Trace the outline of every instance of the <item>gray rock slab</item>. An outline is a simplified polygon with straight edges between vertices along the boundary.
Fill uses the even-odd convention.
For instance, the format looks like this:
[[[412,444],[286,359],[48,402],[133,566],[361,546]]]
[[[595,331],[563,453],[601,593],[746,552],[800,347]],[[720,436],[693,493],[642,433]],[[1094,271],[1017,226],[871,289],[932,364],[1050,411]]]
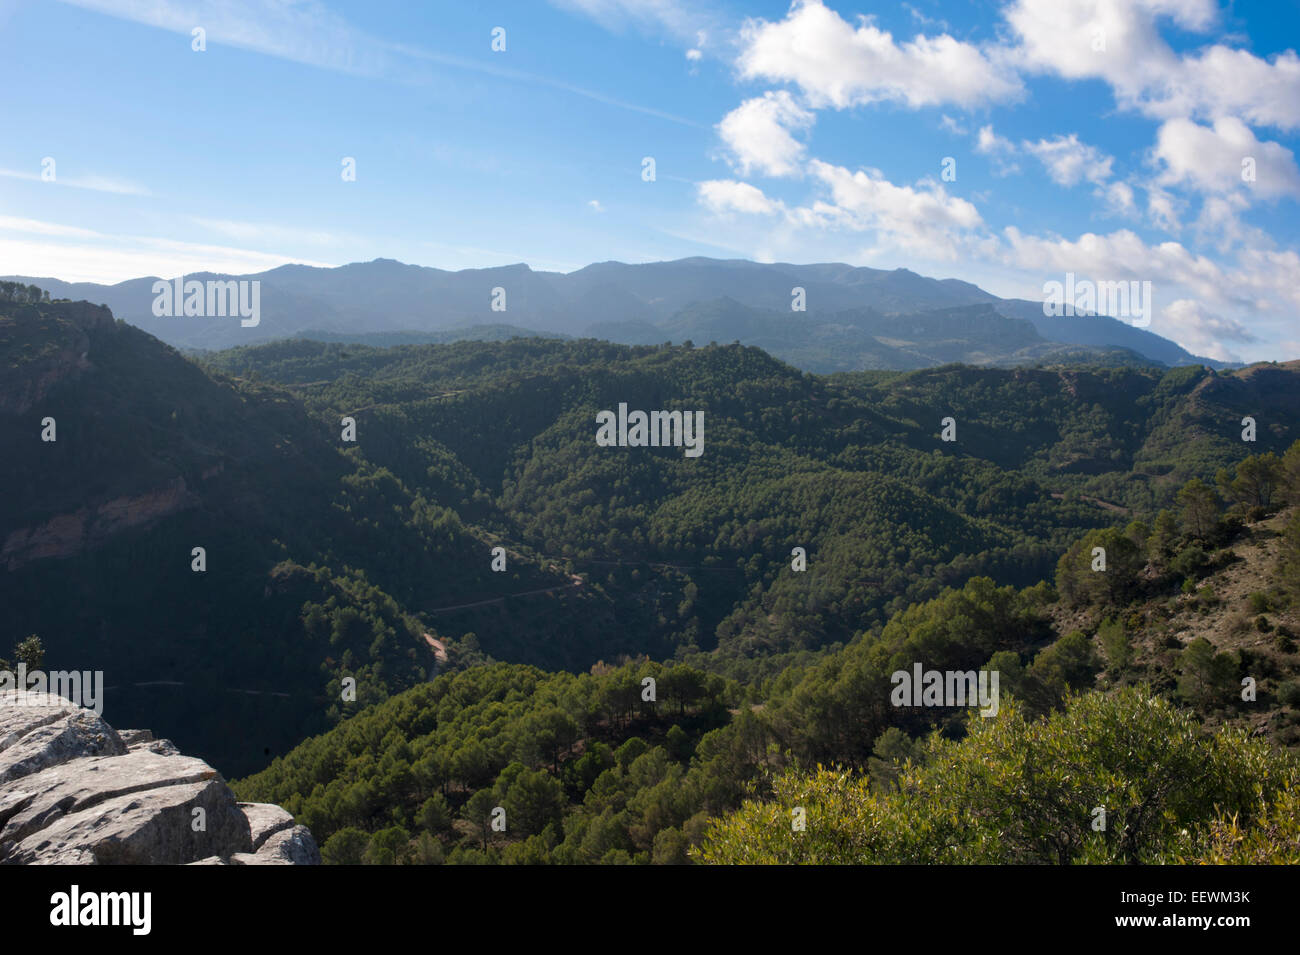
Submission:
[[[252,850],[249,826],[226,783],[216,776],[208,781],[157,788],[107,799],[88,809],[61,816],[47,826],[12,846],[0,846],[0,862],[23,864],[183,864],[216,855],[223,857]],[[193,809],[203,809],[206,814],[204,829],[195,832]]]

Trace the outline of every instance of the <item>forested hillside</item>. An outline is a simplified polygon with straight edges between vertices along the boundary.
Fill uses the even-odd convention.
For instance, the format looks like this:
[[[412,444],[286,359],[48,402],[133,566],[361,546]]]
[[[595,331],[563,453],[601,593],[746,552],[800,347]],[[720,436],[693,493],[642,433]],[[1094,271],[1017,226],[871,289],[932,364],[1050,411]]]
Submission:
[[[1060,556],[1086,532],[1155,516],[1193,476],[1212,477],[1248,452],[1283,452],[1297,436],[1297,368],[1267,365],[1225,374],[1198,368],[935,369],[813,377],[746,346],[632,346],[535,339],[390,348],[294,341],[218,353],[199,365],[94,305],[37,301],[0,309],[0,359],[4,366],[0,461],[3,648],[40,634],[51,666],[106,670],[108,716],[121,725],[149,725],[235,775],[252,771],[343,717],[431,679],[490,660],[577,672],[630,656],[683,663],[753,691],[765,677],[793,680],[791,666],[819,665],[916,604],[983,575],[999,586],[1027,587],[1052,576]],[[600,448],[594,440],[596,411],[619,406],[704,411],[704,454],[690,459],[678,448]],[[999,638],[1020,653],[1047,637],[1028,624]],[[1240,441],[1245,415],[1259,422],[1255,444]],[[341,699],[342,680],[357,680],[356,702]],[[506,570],[492,570],[495,546],[505,548]],[[940,439],[950,417],[955,440]]]
[[[1296,826],[1300,733],[1300,441],[1281,459],[1255,456],[1224,475],[1227,503],[1193,485],[1156,523],[1090,532],[1061,561],[1053,581],[1018,590],[981,577],[900,613],[820,659],[746,688],[686,666],[637,661],[576,676],[503,663],[447,675],[358,715],[236,786],[242,797],[279,800],[324,839],[326,862],[354,863],[963,863],[1300,862],[1300,829]],[[891,674],[917,661],[935,669],[996,671],[1004,694],[994,719],[966,710],[893,705]],[[1124,559],[1083,588],[1073,553],[1094,544]],[[1252,504],[1241,476],[1262,467],[1275,483],[1264,504]]]

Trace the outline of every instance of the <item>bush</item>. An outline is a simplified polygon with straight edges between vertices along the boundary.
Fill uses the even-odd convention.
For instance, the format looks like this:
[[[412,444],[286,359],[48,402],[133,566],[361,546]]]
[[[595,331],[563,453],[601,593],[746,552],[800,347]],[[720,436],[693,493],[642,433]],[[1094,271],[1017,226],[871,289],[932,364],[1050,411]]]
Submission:
[[[1103,622],[1098,631],[1098,635],[1104,651],[1108,667],[1112,675],[1117,675],[1127,668],[1132,661],[1133,653],[1132,645],[1125,626],[1112,618]]]
[[[911,864],[1162,863],[1196,855],[1213,841],[1213,824],[1235,814],[1240,827],[1254,827],[1276,799],[1300,778],[1296,762],[1238,729],[1207,734],[1196,719],[1146,689],[1136,688],[1109,694],[1091,693],[1070,698],[1064,710],[1030,722],[1016,700],[1005,700],[997,719],[970,718],[969,734],[959,742],[930,737],[926,765],[903,772],[898,791],[877,792],[866,778],[842,771],[795,772],[776,778],[771,801],[751,801],[713,826],[696,857],[711,863]],[[807,830],[791,833],[792,809],[805,809]],[[1091,831],[1094,808],[1106,808],[1106,831]]]
[[[1209,567],[1210,561],[1204,549],[1198,544],[1191,544],[1178,552],[1170,563],[1170,569],[1175,575],[1184,579],[1184,591],[1189,589],[1186,585],[1186,581],[1193,581],[1198,577]]]
[[[1300,681],[1292,681],[1283,682],[1279,687],[1277,693],[1278,700],[1285,705],[1292,706],[1300,706]]]
[[[321,847],[322,862],[328,865],[361,865],[370,839],[369,834],[352,826],[336,831]]]
[[[1178,682],[1178,694],[1184,699],[1202,708],[1220,705],[1230,700],[1235,689],[1239,660],[1228,653],[1216,653],[1213,645],[1203,637],[1198,637],[1186,646],[1179,660],[1182,674]]]

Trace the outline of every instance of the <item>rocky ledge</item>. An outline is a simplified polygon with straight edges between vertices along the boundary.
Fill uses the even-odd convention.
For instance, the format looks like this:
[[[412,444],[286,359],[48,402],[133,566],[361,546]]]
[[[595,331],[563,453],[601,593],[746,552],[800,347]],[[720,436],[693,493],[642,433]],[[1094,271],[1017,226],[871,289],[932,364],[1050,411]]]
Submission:
[[[0,864],[215,864],[219,865],[320,864],[319,852],[310,831],[277,805],[239,803],[219,773],[201,760],[181,754],[171,742],[154,738],[148,730],[116,731],[92,711],[55,696],[28,694],[21,702],[11,694],[0,694]]]

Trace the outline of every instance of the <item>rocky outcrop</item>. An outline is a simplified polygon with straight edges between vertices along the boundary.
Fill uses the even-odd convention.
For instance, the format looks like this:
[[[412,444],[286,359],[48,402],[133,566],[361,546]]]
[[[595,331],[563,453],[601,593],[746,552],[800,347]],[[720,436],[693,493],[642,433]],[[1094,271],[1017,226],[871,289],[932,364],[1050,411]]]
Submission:
[[[0,561],[11,571],[33,560],[73,556],[123,530],[147,524],[194,505],[197,500],[189,491],[183,478],[178,477],[141,495],[124,496],[55,517],[35,527],[18,529],[9,534],[0,548]]]
[[[116,731],[95,713],[54,695],[0,693],[0,864],[320,864],[319,852],[310,832],[279,806],[238,802],[218,772],[202,760],[180,754],[169,741],[155,739],[148,730]]]

